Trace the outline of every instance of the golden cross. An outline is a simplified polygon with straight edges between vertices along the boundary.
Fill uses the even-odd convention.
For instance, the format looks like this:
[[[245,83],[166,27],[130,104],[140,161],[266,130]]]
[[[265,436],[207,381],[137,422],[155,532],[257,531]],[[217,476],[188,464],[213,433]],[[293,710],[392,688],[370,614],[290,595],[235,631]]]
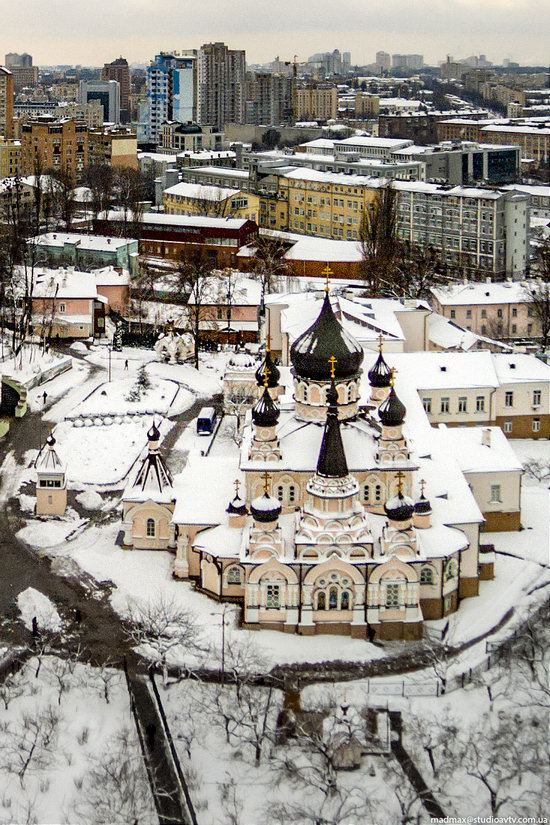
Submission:
[[[384,338],[381,332],[378,338],[378,347],[379,353],[382,353],[383,349]]]
[[[336,363],[337,365],[337,360],[333,354],[328,360],[331,366],[330,369],[331,369],[330,376],[332,380],[336,377],[335,369]]]
[[[266,335],[266,355],[269,351],[270,353],[271,345],[271,336],[269,332],[269,330]]]
[[[328,263],[325,268],[321,274],[326,277],[325,289],[325,293],[328,295],[330,291],[330,278],[334,273],[330,267]]]
[[[269,376],[271,375],[271,371],[266,365],[263,372],[263,382],[264,388],[268,389],[269,383]]]
[[[262,479],[264,483],[264,493],[266,496],[269,495],[269,482],[272,478],[266,470],[261,476]]]
[[[426,487],[426,482],[423,478],[420,482],[420,484],[421,496],[424,497],[425,485]]]
[[[401,496],[403,492],[403,480],[405,477],[404,473],[400,470],[396,475],[396,477],[398,481],[398,492]]]
[[[390,386],[393,388],[395,385],[395,376],[397,373],[397,369],[393,366],[390,371]]]
[[[235,498],[239,498],[239,492],[241,484],[241,483],[238,479],[234,481],[235,493]]]

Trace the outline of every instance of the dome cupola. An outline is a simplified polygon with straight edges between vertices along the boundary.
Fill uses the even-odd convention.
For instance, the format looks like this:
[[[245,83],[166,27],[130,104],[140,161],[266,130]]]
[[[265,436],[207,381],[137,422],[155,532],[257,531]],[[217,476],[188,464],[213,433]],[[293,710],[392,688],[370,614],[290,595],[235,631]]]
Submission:
[[[273,360],[269,348],[266,348],[266,354],[261,364],[256,371],[255,376],[258,387],[266,386],[265,381],[267,376],[267,387],[272,389],[278,386],[280,379],[280,371]]]
[[[252,419],[254,424],[259,427],[274,427],[278,422],[280,411],[272,399],[267,386],[265,386],[262,395],[252,409]]]
[[[258,497],[251,502],[251,513],[255,521],[261,523],[271,523],[277,520],[281,513],[281,505],[279,501],[265,492],[263,495]]]
[[[347,379],[355,376],[359,373],[364,356],[362,347],[342,326],[336,317],[328,294],[326,293],[320,313],[314,323],[296,339],[291,348],[290,356],[296,375],[302,378],[326,381],[331,379],[329,359],[332,355],[337,361],[336,380]]]
[[[368,377],[371,387],[380,388],[386,388],[391,386],[391,370],[384,358],[382,352],[383,340],[383,336],[380,334],[379,343],[379,354],[374,364],[368,372]]]
[[[414,510],[414,502],[400,491],[398,493],[387,501],[384,506],[384,510],[388,518],[393,521],[400,522],[408,521],[412,518]]]
[[[402,425],[405,419],[406,413],[406,407],[400,400],[395,392],[394,383],[395,369],[390,370],[390,391],[385,400],[381,402],[378,408],[378,415],[383,425],[387,427],[396,427]]]

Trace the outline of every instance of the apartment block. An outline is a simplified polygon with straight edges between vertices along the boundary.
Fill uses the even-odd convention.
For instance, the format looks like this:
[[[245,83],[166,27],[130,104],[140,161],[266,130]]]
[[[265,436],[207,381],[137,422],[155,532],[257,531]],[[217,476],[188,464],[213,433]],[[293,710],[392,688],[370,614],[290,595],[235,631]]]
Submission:
[[[294,96],[294,117],[296,121],[321,120],[336,119],[338,114],[338,103],[337,90],[335,86],[301,89],[296,89]]]
[[[120,119],[122,123],[127,123],[129,119],[129,100],[131,88],[131,77],[129,65],[126,59],[120,57],[112,62],[104,64],[102,71],[102,80],[113,80],[119,83],[120,91]]]
[[[74,181],[79,182],[83,170],[88,164],[88,127],[83,123],[79,123],[72,120],[56,120],[52,118],[43,118],[39,121],[31,121],[23,125],[21,129],[22,157],[22,175],[32,175],[36,172],[37,162],[41,165],[42,169],[61,169],[66,170]]]
[[[0,67],[0,136],[7,138],[11,138],[13,134],[13,113],[14,95],[13,76],[10,70],[4,67]]]
[[[137,149],[137,136],[129,127],[109,127],[89,131],[88,139],[89,149],[89,164],[106,164],[115,167],[121,167],[138,168]]]
[[[147,93],[145,135],[147,142],[154,144],[159,142],[163,122],[174,121],[185,123],[196,121],[197,107],[197,54],[195,50],[185,52],[159,53],[146,70],[146,85]]]
[[[361,92],[360,92],[355,95],[355,116],[359,118],[373,118],[378,117],[380,110],[380,96]]]
[[[445,289],[432,289],[432,306],[435,311],[462,327],[482,336],[513,339],[523,338],[534,339],[541,335],[540,323],[532,306],[525,282],[506,281],[501,283],[493,283],[489,281],[484,283],[476,282],[460,283]]]
[[[103,122],[107,122],[117,124],[120,122],[120,84],[115,80],[96,80],[94,81],[81,81],[79,88],[79,100],[81,104],[87,104],[92,101],[98,100],[103,109]]]
[[[9,140],[0,136],[0,179],[11,177],[19,175],[21,170],[21,142],[17,140]]]
[[[254,222],[258,221],[260,209],[260,201],[257,195],[232,188],[226,188],[205,184],[195,184],[184,182],[175,185],[165,190],[163,196],[164,212],[168,215],[202,216],[243,218]]]
[[[278,125],[291,122],[292,118],[294,80],[287,75],[280,73],[257,72],[249,75],[247,83],[246,123],[257,125]]]
[[[220,151],[225,143],[225,134],[215,126],[206,126],[191,122],[182,123],[175,121],[167,121],[162,124],[160,132],[160,147],[164,150],[176,152],[191,152],[195,153],[204,150]]]
[[[222,41],[202,45],[198,55],[198,115],[197,119],[200,124],[212,125],[222,129],[227,122],[241,123],[245,122],[246,80],[246,62],[245,51],[229,49]]]

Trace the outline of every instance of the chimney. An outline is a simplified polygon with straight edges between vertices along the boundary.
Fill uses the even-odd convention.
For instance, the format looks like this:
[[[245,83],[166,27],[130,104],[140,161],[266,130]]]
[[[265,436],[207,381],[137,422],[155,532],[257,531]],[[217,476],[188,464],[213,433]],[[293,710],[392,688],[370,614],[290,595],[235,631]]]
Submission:
[[[491,447],[491,430],[487,428],[486,428],[482,430],[481,442],[483,446]]]

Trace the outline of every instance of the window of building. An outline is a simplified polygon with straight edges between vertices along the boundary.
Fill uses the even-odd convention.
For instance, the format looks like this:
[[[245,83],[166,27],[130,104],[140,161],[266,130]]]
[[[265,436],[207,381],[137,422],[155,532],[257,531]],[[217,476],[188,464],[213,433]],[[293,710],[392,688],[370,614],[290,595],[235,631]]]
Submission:
[[[458,412],[461,413],[466,413],[467,411],[467,397],[459,397],[458,400]]]
[[[456,317],[456,311],[451,309],[450,314],[451,319],[455,319]]]
[[[64,303],[59,303],[58,307],[58,311],[61,313],[65,313],[66,311],[66,304]]]
[[[47,488],[61,488],[61,481],[59,480],[46,479],[42,479],[40,483],[40,487]]]
[[[229,569],[227,575],[227,584],[241,584],[241,568],[234,566]]]
[[[423,406],[426,413],[431,413],[431,398],[423,398]]]
[[[512,317],[517,317],[517,308],[512,308]]]
[[[533,393],[533,406],[537,406],[541,404],[541,390],[534,390]]]
[[[503,316],[503,310],[501,309],[497,309],[497,316],[498,318],[502,318]]]
[[[386,608],[395,608],[399,607],[399,585],[395,583],[390,584],[385,584],[385,604]]]
[[[484,319],[487,317],[487,312],[484,308],[482,311],[481,309],[481,318],[485,318]]]
[[[485,397],[483,396],[477,396],[476,399],[476,412],[484,412],[485,410]]]
[[[450,399],[447,397],[442,397],[441,399],[440,412],[443,413],[448,413],[449,411],[449,407]]]
[[[282,503],[284,498],[284,489],[283,485],[278,485],[276,489],[276,493],[278,501]]]
[[[382,487],[380,484],[376,484],[374,488],[374,494],[375,502],[379,503],[382,499]]]
[[[506,391],[505,394],[505,406],[508,407],[512,407],[513,405],[513,391]]]
[[[420,584],[434,584],[434,569],[430,566],[426,565],[421,568],[420,579]]]
[[[448,581],[456,577],[457,573],[457,565],[455,560],[452,559],[447,562],[445,569],[445,580]]]
[[[364,484],[363,489],[363,500],[366,504],[370,502],[370,485],[368,484]]]
[[[492,484],[490,490],[490,503],[501,503],[502,499],[501,498],[501,484]]]
[[[466,312],[466,318],[471,319],[472,317],[472,310],[470,309],[469,308]]]
[[[512,334],[516,334],[517,330],[517,326],[516,324],[512,324],[511,326],[511,330]]]
[[[513,422],[510,420],[506,420],[504,423],[504,433],[510,434],[512,431]]]
[[[274,584],[268,584],[266,592],[266,609],[279,609],[280,605],[280,585]]]
[[[486,325],[481,325],[481,334],[484,335],[486,334],[487,330]]]
[[[532,432],[540,432],[541,427],[541,423],[539,418],[534,418],[532,421]]]
[[[154,519],[150,518],[148,518],[146,524],[146,536],[149,537],[155,537],[156,533],[156,524]]]

